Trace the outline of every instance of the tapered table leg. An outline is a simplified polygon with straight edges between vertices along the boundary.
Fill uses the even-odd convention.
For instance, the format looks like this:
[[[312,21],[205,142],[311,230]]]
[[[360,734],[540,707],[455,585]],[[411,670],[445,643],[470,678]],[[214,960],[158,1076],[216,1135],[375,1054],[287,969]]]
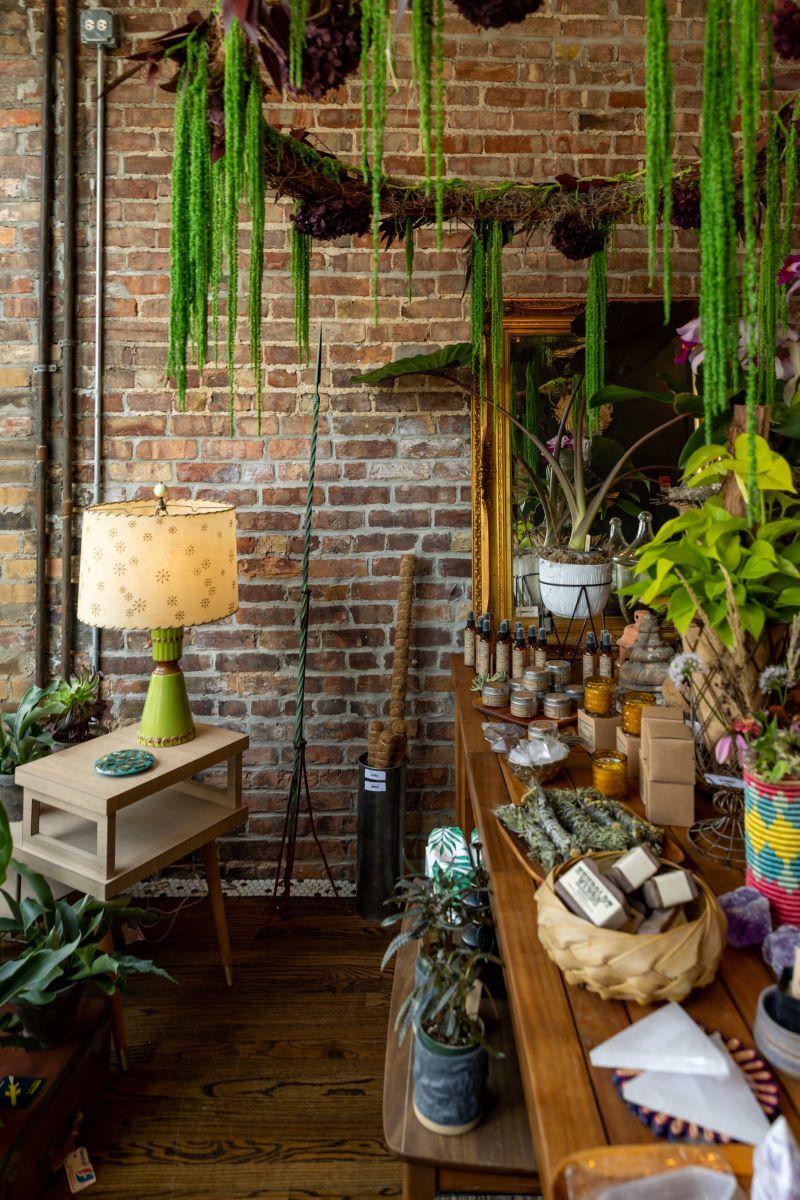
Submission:
[[[226,982],[230,987],[233,983],[231,950],[219,870],[216,842],[212,840],[204,845],[201,849],[218,944]]]
[[[436,1168],[420,1164],[414,1164],[406,1162],[403,1166],[403,1200],[436,1200]]]

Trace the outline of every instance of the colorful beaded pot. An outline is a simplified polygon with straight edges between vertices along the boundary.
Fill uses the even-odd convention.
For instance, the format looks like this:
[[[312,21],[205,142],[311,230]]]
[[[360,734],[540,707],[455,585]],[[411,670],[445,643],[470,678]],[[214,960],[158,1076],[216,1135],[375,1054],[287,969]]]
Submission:
[[[626,1100],[622,1091],[624,1084],[641,1073],[633,1070],[615,1070],[612,1075],[613,1084],[619,1095],[638,1119],[658,1137],[671,1141],[686,1141],[708,1143],[731,1143],[733,1139],[708,1127],[703,1127]],[[728,1052],[741,1070],[768,1120],[772,1121],[780,1112],[780,1097],[779,1086],[767,1065],[755,1049],[746,1046],[739,1038],[720,1035]],[[704,1030],[712,1034],[718,1031]]]
[[[767,896],[781,923],[800,924],[800,782],[783,780],[780,784],[771,784],[745,771],[745,843],[747,866],[746,882]]]

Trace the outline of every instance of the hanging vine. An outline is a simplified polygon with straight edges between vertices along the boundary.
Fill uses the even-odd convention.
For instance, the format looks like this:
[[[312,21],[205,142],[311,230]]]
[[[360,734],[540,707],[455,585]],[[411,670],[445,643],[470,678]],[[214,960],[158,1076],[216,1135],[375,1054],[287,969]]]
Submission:
[[[672,180],[672,134],[673,112],[672,73],[669,51],[669,24],[665,0],[646,0],[646,22],[645,203],[648,238],[648,286],[653,287],[657,266],[657,235],[660,210],[662,215],[663,261],[663,294],[665,322],[669,320],[671,302]]]
[[[413,223],[409,218],[405,221],[404,244],[404,254],[405,268],[407,283],[407,298],[410,302],[412,298],[413,282],[414,258],[414,234]]]
[[[306,45],[306,28],[309,7],[308,0],[291,0],[289,42],[288,76],[290,87],[300,92],[303,85],[303,56]]]
[[[192,91],[190,84],[190,70],[188,63],[180,72],[176,102],[174,142],[171,187],[170,282],[168,374],[175,379],[179,408],[184,408],[187,380],[187,344],[190,332],[192,303],[190,258],[186,250],[190,240],[191,121]]]
[[[798,175],[798,122],[800,122],[800,98],[794,99],[784,132],[784,200],[782,241],[780,261],[784,262],[791,253],[794,228],[794,212],[797,199]],[[788,323],[788,289],[781,288],[779,299],[779,325],[784,329]]]
[[[294,222],[291,226],[290,249],[290,269],[294,298],[294,313],[295,337],[298,354],[298,362],[307,366],[309,361],[310,295],[310,271],[311,237],[297,229]]]
[[[589,269],[585,315],[584,386],[587,408],[588,432],[592,433],[597,427],[599,411],[588,407],[588,400],[605,385],[606,366],[605,361],[607,305],[607,252],[605,246],[591,257]]]
[[[202,371],[208,359],[208,296],[211,258],[212,196],[211,141],[206,109],[208,80],[207,63],[207,48],[205,42],[195,40],[192,44],[189,59],[190,79],[187,86],[191,91],[189,98],[190,111],[189,220],[189,264],[192,290],[191,303],[195,358],[198,368]]]
[[[244,37],[238,22],[233,19],[225,39],[224,80],[225,144],[225,180],[226,186],[224,220],[224,234],[228,268],[227,359],[229,383],[229,404],[231,425],[233,426],[235,401],[235,347],[236,341],[238,282],[238,223],[239,201],[242,189],[244,148],[244,102],[246,73]]]
[[[703,394],[706,441],[711,442],[713,415],[723,412],[728,402],[729,364],[734,358],[736,346],[736,324],[738,305],[735,274],[734,159],[731,131],[736,85],[731,44],[732,0],[708,0],[704,60],[704,84],[701,145],[701,216],[700,239],[701,264],[700,313],[703,344],[705,349]]]
[[[225,161],[221,156],[212,166],[212,196],[210,280],[212,311],[212,332],[214,348],[214,364],[218,366],[219,330],[219,296],[222,273],[224,234],[225,178]]]
[[[486,266],[485,223],[480,221],[475,223],[471,244],[471,263],[470,268],[471,290],[471,370],[478,383],[479,393],[481,400],[485,393],[484,332],[486,301]]]
[[[365,182],[369,182],[372,211],[373,257],[372,279],[373,285],[374,321],[378,322],[378,288],[380,257],[381,215],[381,188],[383,177],[383,161],[386,115],[387,66],[390,54],[390,31],[389,0],[361,0],[361,30],[362,46],[361,69],[362,111],[362,171]]]
[[[503,315],[503,286],[502,253],[505,242],[503,222],[491,221],[489,225],[485,259],[486,275],[485,291],[490,303],[490,326],[492,385],[492,397],[494,409],[494,419],[497,420],[497,405],[500,398],[500,380],[502,371],[503,349],[502,321]]]
[[[248,318],[250,358],[253,368],[256,388],[258,433],[261,432],[263,377],[261,335],[266,190],[263,168],[264,126],[262,115],[262,86],[259,71],[253,70],[250,77],[245,118],[244,168],[251,219],[251,239],[249,261]]]

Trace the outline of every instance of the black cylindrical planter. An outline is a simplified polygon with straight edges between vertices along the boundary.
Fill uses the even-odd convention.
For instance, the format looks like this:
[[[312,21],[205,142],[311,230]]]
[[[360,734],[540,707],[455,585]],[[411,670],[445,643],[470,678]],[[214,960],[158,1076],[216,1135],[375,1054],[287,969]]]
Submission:
[[[367,763],[367,755],[363,754],[359,759],[358,833],[356,880],[356,907],[359,914],[367,919],[382,920],[390,911],[386,903],[392,896],[396,881],[403,873],[405,798],[405,766],[385,768],[370,768]]]

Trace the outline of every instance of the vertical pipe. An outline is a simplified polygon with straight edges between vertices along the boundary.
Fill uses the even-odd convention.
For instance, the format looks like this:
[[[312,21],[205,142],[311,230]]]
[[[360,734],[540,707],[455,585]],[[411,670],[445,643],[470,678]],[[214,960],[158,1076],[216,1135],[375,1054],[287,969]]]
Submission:
[[[63,151],[64,196],[63,213],[64,248],[63,285],[62,420],[63,424],[61,521],[62,525],[62,584],[60,669],[62,676],[69,678],[72,667],[74,625],[72,571],[73,517],[73,448],[74,426],[75,338],[75,145],[77,100],[76,81],[76,0],[65,0]]]
[[[104,87],[105,79],[105,50],[98,45],[96,63],[96,208],[95,229],[96,233],[95,256],[95,341],[93,403],[94,430],[93,449],[93,504],[99,504],[102,498],[102,441],[103,389],[102,385],[103,367],[103,288],[104,266],[104,229],[105,107]],[[93,626],[92,635],[92,669],[98,671],[100,663],[100,629]]]
[[[35,683],[44,687],[48,673],[47,604],[47,477],[48,452],[46,433],[51,396],[51,339],[52,331],[50,285],[52,254],[52,207],[54,170],[53,151],[53,77],[55,34],[55,0],[45,0],[43,18],[42,59],[43,63],[41,121],[39,245],[38,249],[39,301],[36,376],[36,399],[34,415],[35,460],[34,467],[35,509],[35,549],[36,569],[35,592],[34,663]]]

